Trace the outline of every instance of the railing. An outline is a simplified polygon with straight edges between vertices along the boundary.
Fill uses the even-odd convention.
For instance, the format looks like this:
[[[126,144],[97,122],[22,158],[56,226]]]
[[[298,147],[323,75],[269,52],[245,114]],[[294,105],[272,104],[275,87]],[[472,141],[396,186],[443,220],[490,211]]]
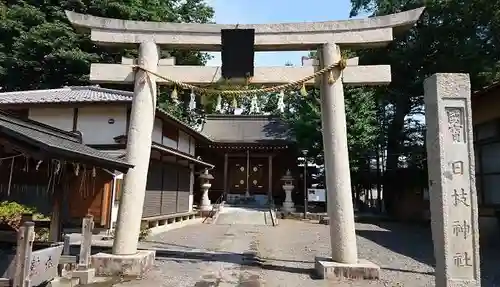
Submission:
[[[276,221],[277,221],[275,217],[276,213],[276,210],[273,197],[271,196],[269,196],[269,212],[271,219],[273,227],[277,225]],[[273,212],[274,210],[274,214]]]
[[[225,196],[225,192],[223,192],[216,201],[215,204],[212,204],[212,208],[208,214],[204,219],[202,223],[205,223],[206,220],[210,217],[210,218],[213,217],[220,208],[220,204],[221,204]]]

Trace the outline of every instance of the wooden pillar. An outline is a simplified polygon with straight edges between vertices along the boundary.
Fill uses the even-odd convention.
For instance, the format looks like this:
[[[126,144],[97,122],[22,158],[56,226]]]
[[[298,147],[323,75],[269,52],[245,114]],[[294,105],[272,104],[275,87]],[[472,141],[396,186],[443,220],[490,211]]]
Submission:
[[[273,203],[273,190],[272,171],[272,165],[273,155],[269,155],[268,160],[268,199],[269,203]]]
[[[49,231],[49,241],[54,242],[59,242],[61,234],[61,219],[63,203],[63,184],[58,184],[54,187],[55,189],[53,195],[52,207],[52,211],[50,224]]]
[[[228,154],[227,151],[224,155],[224,188],[223,186],[224,190],[224,194],[227,194],[228,192]]]

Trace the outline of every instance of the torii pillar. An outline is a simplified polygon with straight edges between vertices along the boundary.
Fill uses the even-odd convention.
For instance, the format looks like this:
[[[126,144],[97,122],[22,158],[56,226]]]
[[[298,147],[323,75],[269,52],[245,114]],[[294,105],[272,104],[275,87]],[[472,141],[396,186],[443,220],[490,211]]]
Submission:
[[[360,85],[372,85],[389,84],[391,77],[388,65],[360,66],[354,64],[341,71],[338,67],[332,71],[334,83],[329,83],[329,72],[321,77],[321,102],[326,178],[328,197],[328,211],[330,216],[331,258],[316,258],[316,269],[322,278],[342,277],[357,278],[379,278],[379,267],[370,262],[359,260],[357,253],[348,156],[343,84]],[[387,46],[393,39],[393,29],[400,31],[410,28],[419,18],[425,8],[420,8],[409,11],[367,19],[305,23],[238,25],[242,29],[255,29],[255,51],[287,51],[320,49],[322,68],[340,61],[340,48],[371,48]],[[161,23],[130,21],[97,17],[66,11],[69,20],[76,28],[91,30],[91,40],[100,44],[113,45],[142,44],[148,41],[169,48],[205,51],[221,51],[221,29],[233,29],[234,25],[186,23]],[[145,109],[134,107],[131,116],[142,130],[129,134],[129,141],[137,143],[128,144],[129,159],[142,170],[142,174],[138,172],[130,172],[126,175],[129,191],[124,193],[122,198],[126,203],[120,207],[119,230],[118,235],[114,248],[114,256],[126,256],[137,249],[137,236],[144,195],[145,182],[146,162],[150,158],[136,158],[147,153],[138,152],[139,143],[144,143],[143,149],[149,148],[153,121],[151,107]],[[160,65],[144,67],[150,70],[157,68],[159,74],[176,81],[193,84],[208,85],[223,80],[219,67]],[[138,74],[129,63],[116,64],[91,64],[90,81],[97,83],[134,83],[137,91],[142,87],[137,81]],[[257,67],[251,84],[283,84],[300,80],[314,73],[316,67]],[[154,93],[145,89],[140,94],[152,98]],[[134,104],[146,107],[142,100],[134,99]],[[165,79],[156,79],[158,84],[168,84]],[[304,83],[310,85],[315,83],[314,79]],[[134,209],[134,213],[121,209]]]

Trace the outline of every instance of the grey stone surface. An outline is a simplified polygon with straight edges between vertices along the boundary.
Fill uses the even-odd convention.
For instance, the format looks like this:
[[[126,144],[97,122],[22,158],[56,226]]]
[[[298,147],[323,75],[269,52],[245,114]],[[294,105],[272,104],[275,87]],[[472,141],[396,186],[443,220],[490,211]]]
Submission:
[[[380,267],[373,263],[369,261],[362,259],[356,263],[352,264],[347,264],[335,262],[330,259],[332,258],[317,257],[315,260],[315,270],[319,278],[328,280],[333,279],[367,279],[371,280],[375,279],[379,279],[380,275]]]
[[[97,253],[91,257],[92,266],[95,270],[95,275],[100,276],[143,276],[153,267],[155,259],[155,251],[147,250],[139,250],[138,252],[132,255],[117,255],[105,253]]]
[[[382,46],[388,44],[393,39],[393,28],[397,27],[399,31],[411,27],[419,18],[424,9],[424,7],[391,15],[362,19],[356,19],[341,21],[309,22],[270,24],[241,24],[238,28],[254,28],[256,33],[255,40],[257,50],[314,50],[317,45],[329,42],[334,42],[345,47],[374,46]],[[206,51],[220,51],[220,29],[234,29],[233,25],[186,23],[167,23],[128,21],[98,17],[66,11],[66,15],[73,26],[80,29],[91,30],[91,39],[96,42],[104,44],[129,43],[140,43],[146,41],[152,41],[172,47],[196,48]]]
[[[80,284],[89,284],[94,282],[94,280],[96,272],[94,268],[88,268],[90,269],[82,270],[76,270],[72,271],[72,278],[78,278]]]
[[[120,200],[120,206],[116,223],[115,238],[113,246],[113,254],[118,254],[122,255],[133,254],[137,251],[144,200],[150,160],[152,140],[152,133],[154,125],[156,108],[157,92],[156,77],[141,70],[138,70],[135,76],[134,91],[134,95],[131,108],[126,147],[127,153],[126,157],[129,162],[134,165],[123,178],[123,189]],[[159,48],[154,42],[145,42],[140,44],[139,51],[138,63],[152,71],[156,71],[158,66],[159,54]]]
[[[158,66],[158,74],[168,76],[168,78],[177,81],[200,85],[204,85],[227,81],[222,78],[220,67],[210,66],[166,66]],[[311,75],[315,72],[315,67],[310,66],[298,67],[255,67],[251,83],[256,84],[282,84],[300,80]],[[351,86],[384,85],[391,82],[391,69],[389,65],[374,65],[372,66],[347,66],[343,72],[343,82]],[[90,77],[90,81],[94,83],[133,83],[134,79],[134,73],[132,65],[115,64],[93,63],[91,66]],[[159,78],[157,84],[168,84],[166,80]],[[304,83],[307,85],[314,85],[314,78]]]
[[[473,143],[470,80],[468,74],[436,74],[424,81],[427,133],[427,147],[430,203],[434,251],[436,258],[436,286],[480,286],[479,238],[477,197],[475,181],[474,154]]]
[[[127,279],[120,284],[98,285],[102,287],[113,286],[161,287],[246,286],[298,287],[351,286],[361,287],[370,286],[434,286],[433,250],[430,228],[393,223],[365,224],[356,224],[357,234],[357,243],[360,257],[368,259],[381,267],[380,280],[340,280],[333,283],[317,279],[314,275],[315,255],[330,256],[329,230],[328,226],[293,220],[281,220],[278,227],[259,225],[193,225],[154,236],[142,243],[142,248],[157,248],[155,267],[140,281]],[[500,275],[497,270],[500,263],[500,244],[484,249],[481,260],[483,281],[481,286],[500,286]]]
[[[327,189],[327,212],[330,219],[330,238],[332,251],[331,256],[335,262],[355,264],[358,260],[354,220],[354,213],[352,196],[348,146],[344,95],[342,79],[342,70],[336,68],[330,73],[323,74],[321,78],[320,98],[322,135],[324,150],[325,181]],[[323,44],[319,52],[321,67],[326,67],[341,60],[341,52],[339,46],[333,43]],[[333,83],[329,81],[332,76]]]
[[[236,224],[245,225],[268,225],[266,218],[266,214],[270,211],[267,209],[252,208],[238,207],[233,207],[227,206],[220,212],[214,224],[225,225],[232,225]]]

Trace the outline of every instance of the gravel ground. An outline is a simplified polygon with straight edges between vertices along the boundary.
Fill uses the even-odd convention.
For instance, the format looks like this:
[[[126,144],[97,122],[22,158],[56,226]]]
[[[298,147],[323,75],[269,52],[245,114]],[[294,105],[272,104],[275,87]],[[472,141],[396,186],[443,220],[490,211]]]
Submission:
[[[113,286],[170,287],[202,287],[221,286],[258,287],[263,286],[282,287],[347,286],[434,286],[432,241],[428,228],[391,223],[378,225],[368,224],[356,224],[358,249],[360,257],[374,262],[382,268],[381,279],[377,281],[346,281],[331,283],[313,278],[314,256],[329,256],[329,226],[291,220],[280,220],[280,225],[276,227],[260,225],[226,225],[200,224],[174,230],[155,236],[145,244],[152,248],[158,249],[156,266],[143,280],[118,283]],[[483,249],[482,266],[483,286],[500,286],[500,274],[496,275],[500,260],[500,252],[498,248]]]

